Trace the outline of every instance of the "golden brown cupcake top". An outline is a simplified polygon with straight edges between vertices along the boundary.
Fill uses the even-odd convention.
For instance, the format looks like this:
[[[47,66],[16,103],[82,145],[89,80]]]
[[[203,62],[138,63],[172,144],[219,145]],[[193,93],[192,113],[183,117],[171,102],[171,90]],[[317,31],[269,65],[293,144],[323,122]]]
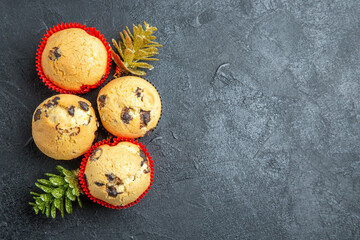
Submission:
[[[116,136],[134,138],[141,137],[153,130],[156,127],[161,115],[161,99],[155,87],[145,80],[141,78],[132,76],[128,76],[115,79],[106,85],[99,93],[97,101],[100,117],[104,127],[111,133]]]
[[[70,28],[55,33],[48,38],[46,45],[42,53],[41,59],[41,63],[45,76],[56,85],[67,90],[81,90],[81,86],[86,85],[93,85],[100,81],[106,72],[107,62],[108,57],[106,48],[100,39],[90,35],[84,30],[77,28]]]
[[[38,106],[33,115],[32,126],[32,132],[35,143],[43,153],[52,158],[60,160],[69,160],[80,156],[86,152],[91,146],[95,138],[95,133],[97,129],[97,122],[95,114],[90,102],[83,98],[74,95],[66,94],[59,94],[47,99]]]
[[[150,164],[146,155],[139,146],[129,142],[121,142],[114,146],[104,145],[97,147],[90,156],[87,162],[84,173],[84,177],[86,180],[90,194],[96,198],[116,206],[124,206],[136,200],[147,189],[150,184],[151,179],[150,170]]]

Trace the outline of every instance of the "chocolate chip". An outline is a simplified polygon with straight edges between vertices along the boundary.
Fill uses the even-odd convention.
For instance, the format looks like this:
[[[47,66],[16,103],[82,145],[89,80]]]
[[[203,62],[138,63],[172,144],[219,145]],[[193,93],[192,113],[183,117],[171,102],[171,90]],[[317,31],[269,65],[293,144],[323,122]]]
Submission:
[[[54,47],[53,49],[49,51],[48,59],[49,57],[49,59],[55,61],[56,59],[57,61],[60,56],[61,58],[61,52],[59,51],[59,47]]]
[[[54,98],[49,100],[46,104],[44,104],[45,107],[50,108],[52,106],[56,106],[58,104],[58,100],[60,100],[60,97],[57,96],[55,97]]]
[[[90,115],[88,123],[85,125],[89,125],[93,116],[91,115]]]
[[[99,103],[99,107],[100,109],[104,107],[105,106],[106,96],[107,95],[100,95],[98,99]]]
[[[148,161],[147,157],[144,151],[140,148],[139,147],[140,151],[140,156],[143,160],[142,159],[141,166],[145,165],[143,164],[148,162]]]
[[[112,173],[108,174],[105,174],[105,176],[106,176],[108,181],[110,182],[114,181],[116,176]]]
[[[150,165],[147,157],[144,151],[140,148],[139,147],[140,151],[140,157],[143,159],[140,164],[141,164],[141,168],[145,163],[147,164],[147,168],[145,170],[144,168],[144,173],[146,174],[150,172]]]
[[[110,197],[116,197],[118,194],[116,188],[113,186],[107,186],[107,192]]]
[[[116,175],[115,180],[115,184],[114,182],[115,185],[119,185],[123,184],[122,180],[118,177]]]
[[[42,109],[37,109],[34,115],[34,121],[40,120],[41,110]]]
[[[78,102],[81,109],[85,111],[88,111],[89,110],[89,106],[86,102],[82,101],[80,101]]]
[[[132,117],[129,113],[131,108],[125,107],[122,110],[121,115],[120,113],[120,117],[123,123],[128,124],[129,124],[129,122],[133,119]]]
[[[101,156],[103,152],[103,149],[99,147],[95,149],[92,153],[89,158],[90,161],[94,161],[98,160]]]
[[[76,131],[74,131],[69,135],[71,136],[75,136],[79,134],[80,132],[80,127],[76,127],[74,128],[70,128],[70,130],[76,129],[74,130]],[[66,132],[68,133],[69,132],[66,128],[65,131]]]
[[[45,117],[48,118],[49,117],[47,113],[47,112],[46,108],[44,112],[45,113]]]
[[[58,123],[55,127],[56,131],[57,130],[60,135],[64,135],[62,134],[67,133],[71,132],[67,129],[63,129],[59,127],[60,123]],[[73,128],[70,128],[71,131]],[[80,131],[80,129],[77,130]],[[74,136],[72,135],[71,135],[69,136]],[[77,132],[76,135],[78,134]]]
[[[142,92],[143,92],[143,89],[139,87],[137,87],[137,89],[135,91],[135,95],[139,98],[140,97]]]
[[[68,109],[68,111],[69,115],[74,116],[75,108],[75,106],[71,105]]]
[[[141,109],[140,110],[140,128],[142,128],[146,126],[148,126],[146,125],[150,122],[151,118],[150,115],[150,111],[145,111]]]
[[[61,52],[60,54],[59,49],[60,48],[56,47],[54,53],[54,54],[57,60],[59,57],[61,57]]]
[[[95,182],[96,185],[100,187],[106,184],[99,182]]]
[[[58,104],[58,100],[60,100],[60,97],[57,96],[52,99],[52,100],[56,106]]]
[[[148,136],[150,133],[154,131],[155,127],[150,129],[144,134],[144,136]]]

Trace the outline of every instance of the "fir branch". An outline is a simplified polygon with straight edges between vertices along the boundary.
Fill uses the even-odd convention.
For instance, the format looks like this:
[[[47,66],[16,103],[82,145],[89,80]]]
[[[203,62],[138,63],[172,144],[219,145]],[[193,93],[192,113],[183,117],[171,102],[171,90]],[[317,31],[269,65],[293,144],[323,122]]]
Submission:
[[[120,34],[121,39],[118,44],[113,38],[112,41],[119,54],[119,55],[112,50],[112,58],[118,67],[124,72],[142,76],[147,74],[146,72],[138,69],[139,68],[145,68],[151,70],[153,69],[153,66],[142,61],[156,61],[159,59],[151,57],[159,53],[157,47],[163,47],[159,43],[155,42],[156,37],[152,35],[158,28],[151,26],[144,21],[144,28],[140,25],[137,26],[133,25],[133,35],[127,26]],[[122,73],[117,72],[115,77],[117,77]]]
[[[30,192],[31,195],[33,195],[34,202],[29,203],[33,208],[36,214],[41,213],[46,215],[46,217],[56,218],[57,209],[60,212],[62,217],[64,217],[64,209],[68,214],[72,214],[72,202],[78,201],[79,206],[82,207],[82,205],[79,197],[81,192],[81,189],[78,180],[78,171],[70,171],[60,166],[55,167],[61,175],[59,175],[48,173],[44,174],[50,178],[48,179],[38,179],[34,185],[43,191],[43,193]]]

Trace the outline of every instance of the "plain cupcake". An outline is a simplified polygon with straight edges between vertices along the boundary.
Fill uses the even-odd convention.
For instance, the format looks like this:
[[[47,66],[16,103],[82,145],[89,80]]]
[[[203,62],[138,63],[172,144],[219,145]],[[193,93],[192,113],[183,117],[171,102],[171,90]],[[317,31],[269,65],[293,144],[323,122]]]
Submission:
[[[83,86],[94,85],[101,81],[106,72],[108,59],[108,55],[107,50],[102,41],[96,37],[92,36],[85,31],[79,28],[69,28],[57,32],[53,34],[48,38],[44,49],[41,56],[41,65],[44,75],[55,85],[66,90],[81,90]]]

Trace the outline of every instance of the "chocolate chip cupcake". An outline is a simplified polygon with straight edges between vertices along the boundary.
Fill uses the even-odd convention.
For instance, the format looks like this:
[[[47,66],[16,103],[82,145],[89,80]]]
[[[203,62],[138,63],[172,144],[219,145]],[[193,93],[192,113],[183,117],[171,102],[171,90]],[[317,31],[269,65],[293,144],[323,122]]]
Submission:
[[[79,28],[69,28],[57,32],[53,34],[48,38],[44,49],[41,56],[41,65],[44,75],[55,85],[63,89],[80,91],[83,86],[94,85],[98,83],[102,79],[105,74],[107,69],[108,55],[107,50],[103,43],[99,38],[92,36],[85,31]]]
[[[66,94],[60,94],[47,99],[38,106],[33,115],[32,126],[32,133],[35,143],[43,153],[52,158],[59,160],[68,160],[76,158],[84,154],[91,146],[95,138],[98,123],[93,109],[90,102],[83,98],[74,95]]]
[[[155,87],[145,80],[141,78],[133,76],[128,76],[115,79],[106,85],[99,93],[97,101],[100,116],[103,126],[112,134],[118,137],[136,138],[141,137],[151,132],[156,127],[161,115],[161,99]]]
[[[83,189],[85,193],[89,194],[94,201],[100,200],[113,206],[125,206],[134,202],[145,193],[151,184],[151,169],[150,162],[147,155],[140,146],[130,142],[125,141],[117,143],[112,146],[106,144],[96,147],[86,160],[86,165],[81,168],[80,179],[83,179]]]

